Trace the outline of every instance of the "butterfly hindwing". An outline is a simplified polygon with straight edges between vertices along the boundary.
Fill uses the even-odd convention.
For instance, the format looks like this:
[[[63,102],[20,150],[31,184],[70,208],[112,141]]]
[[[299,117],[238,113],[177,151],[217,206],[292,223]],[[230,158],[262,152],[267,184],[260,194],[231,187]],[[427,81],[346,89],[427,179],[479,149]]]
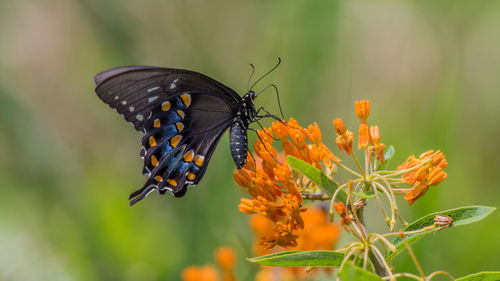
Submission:
[[[136,196],[131,203],[141,199],[153,190],[151,186],[161,192],[170,191],[176,196],[182,196],[185,192],[188,184],[196,184],[201,180],[209,162],[211,156],[220,137],[232,121],[231,107],[223,100],[214,95],[198,92],[186,92],[160,104],[159,109],[154,110],[152,117],[144,123],[146,133],[142,139],[144,163],[144,172],[148,175],[148,179],[143,188],[131,195],[131,199]],[[206,102],[211,104],[214,108],[207,107]]]
[[[140,154],[144,161],[143,173],[147,175],[148,179],[144,187],[130,195],[132,205],[156,189],[163,193],[170,191],[176,196],[183,196],[189,184],[197,184],[203,176],[215,148],[221,135],[231,124],[241,99],[234,91],[216,81],[198,73],[185,70],[144,67],[121,67],[98,74],[95,78],[97,86],[96,91],[101,99],[111,106],[136,128],[144,134]]]

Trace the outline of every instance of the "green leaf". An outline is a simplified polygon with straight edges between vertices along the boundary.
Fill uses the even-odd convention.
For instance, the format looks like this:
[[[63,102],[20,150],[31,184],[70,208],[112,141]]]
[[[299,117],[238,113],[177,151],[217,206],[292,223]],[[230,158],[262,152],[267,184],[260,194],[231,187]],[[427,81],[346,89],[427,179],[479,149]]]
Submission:
[[[434,213],[427,215],[408,225],[403,231],[415,231],[434,224],[434,217],[437,215],[443,215],[451,217],[453,221],[452,225],[448,228],[467,224],[478,221],[483,219],[496,209],[495,207],[477,206],[467,206]],[[386,255],[386,259],[389,263],[394,257],[405,249],[405,245],[399,236],[392,240],[397,249],[395,252],[390,252]],[[411,244],[428,234],[436,231],[436,228],[428,231],[415,234],[407,234],[406,239],[409,244]]]
[[[496,281],[500,280],[500,272],[481,272],[477,273],[466,276],[456,279],[456,281]]]
[[[295,157],[289,155],[287,157],[287,161],[291,168],[297,171],[302,173],[306,176],[312,181],[324,192],[332,198],[333,195],[339,186],[320,170],[304,161]],[[345,202],[347,199],[347,194],[342,189],[337,195],[336,201],[340,201]]]
[[[354,265],[351,261],[347,261],[343,266],[342,270],[338,273],[338,277],[343,281],[357,281],[361,280],[366,281],[380,281],[384,280],[380,277],[372,273]]]
[[[336,267],[340,266],[344,257],[344,252],[326,251],[316,250],[318,251],[286,251],[277,253],[248,259],[248,261],[261,265],[272,266],[301,267],[306,267],[310,266],[315,267]]]
[[[377,169],[378,170],[384,170],[387,165],[389,161],[395,154],[395,150],[394,146],[391,145],[385,149],[384,154],[384,160],[385,160],[384,164],[379,166]]]

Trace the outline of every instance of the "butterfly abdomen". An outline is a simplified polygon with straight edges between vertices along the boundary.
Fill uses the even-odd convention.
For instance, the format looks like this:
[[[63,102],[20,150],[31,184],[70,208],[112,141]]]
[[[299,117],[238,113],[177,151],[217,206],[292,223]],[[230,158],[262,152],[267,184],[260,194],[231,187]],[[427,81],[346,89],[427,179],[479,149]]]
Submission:
[[[232,157],[237,169],[241,169],[243,167],[247,160],[248,141],[247,138],[247,130],[242,127],[239,122],[235,122],[231,127],[230,132],[230,148]]]

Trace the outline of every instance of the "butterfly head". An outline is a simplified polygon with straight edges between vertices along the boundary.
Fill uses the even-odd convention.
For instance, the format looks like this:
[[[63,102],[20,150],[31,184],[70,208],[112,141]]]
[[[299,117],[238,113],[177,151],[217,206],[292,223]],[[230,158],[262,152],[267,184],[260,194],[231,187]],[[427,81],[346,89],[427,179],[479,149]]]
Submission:
[[[256,99],[257,96],[254,91],[253,92],[252,90],[247,93],[247,94],[252,101]]]

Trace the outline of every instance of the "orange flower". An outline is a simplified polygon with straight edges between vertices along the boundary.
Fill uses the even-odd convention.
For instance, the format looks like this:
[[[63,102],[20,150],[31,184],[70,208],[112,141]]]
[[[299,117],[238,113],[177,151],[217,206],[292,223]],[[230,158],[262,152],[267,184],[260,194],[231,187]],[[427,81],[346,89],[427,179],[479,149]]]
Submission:
[[[367,118],[369,117],[370,111],[370,104],[369,100],[362,100],[360,101],[355,101],[355,110],[356,114],[362,123],[366,123]]]
[[[218,279],[218,275],[216,269],[212,266],[207,265],[202,267],[196,266],[190,266],[184,269],[182,273],[182,280],[185,281],[217,281]]]
[[[369,142],[370,136],[369,131],[369,127],[367,123],[362,123],[359,128],[358,143],[358,149],[365,148],[366,148]]]
[[[341,223],[347,231],[347,225],[351,224],[352,221],[351,220],[350,216],[348,215],[346,207],[343,202],[338,202],[334,204],[334,206],[335,212],[341,216]]]
[[[222,280],[225,281],[234,281],[236,280],[235,276],[233,272],[236,262],[236,254],[234,250],[230,247],[221,247],[215,250],[215,258],[217,263],[221,269],[223,273],[223,277]]]
[[[416,200],[424,195],[427,191],[429,186],[433,186],[438,184],[448,176],[443,170],[448,164],[443,153],[439,151],[430,150],[423,153],[417,159],[412,155],[402,164],[396,170],[402,170],[411,169],[420,166],[403,174],[402,179],[407,183],[414,186],[411,189],[404,191],[406,194],[403,199],[408,200],[409,205],[413,204]]]
[[[408,201],[409,205],[412,205],[415,201],[421,197],[427,192],[428,188],[428,186],[424,184],[416,184],[412,189],[408,190],[406,194],[403,198]]]
[[[336,132],[338,136],[336,139],[336,142],[341,152],[344,149],[349,156],[352,152],[353,134],[353,133],[347,130],[347,129],[342,119],[338,118],[336,118],[333,122]]]
[[[356,114],[360,120],[361,122],[359,129],[358,142],[358,149],[365,148],[366,148],[370,140],[369,126],[366,122],[370,112],[370,102],[367,100],[362,100],[360,101],[355,101],[355,110]]]
[[[370,151],[369,157],[374,156],[376,156],[376,159],[380,160],[381,164],[385,163],[384,155],[384,151],[385,145],[381,143],[380,142],[380,134],[378,126],[371,126],[370,129],[370,144],[371,144],[368,148],[369,153]]]
[[[322,139],[322,135],[320,130],[316,122],[312,125],[309,125],[307,130],[304,130],[307,137],[310,141],[316,143],[314,144],[318,144],[321,143]]]

